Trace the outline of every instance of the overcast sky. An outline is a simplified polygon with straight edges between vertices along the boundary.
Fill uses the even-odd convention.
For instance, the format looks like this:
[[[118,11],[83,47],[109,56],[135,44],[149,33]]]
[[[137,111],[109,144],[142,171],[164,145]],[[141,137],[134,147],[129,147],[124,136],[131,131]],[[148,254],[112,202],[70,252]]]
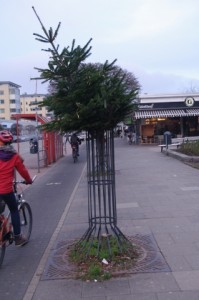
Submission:
[[[62,22],[57,41],[61,48],[71,45],[72,40],[76,39],[76,44],[83,46],[92,38],[92,54],[86,62],[101,62],[117,60],[117,65],[133,73],[138,79],[142,87],[141,92],[150,94],[171,93],[179,93],[195,89],[199,90],[199,0],[67,0],[58,0],[54,1],[44,0],[1,0],[1,16],[0,20],[1,36],[0,59],[0,81],[11,81],[21,86],[21,93],[35,93],[36,85],[30,78],[38,76],[38,72],[33,67],[46,67],[48,60],[48,54],[40,50],[46,46],[35,40],[33,33],[43,34],[41,27],[32,9],[34,6],[45,27],[56,29],[57,25]],[[47,86],[37,82],[37,93],[47,93]]]

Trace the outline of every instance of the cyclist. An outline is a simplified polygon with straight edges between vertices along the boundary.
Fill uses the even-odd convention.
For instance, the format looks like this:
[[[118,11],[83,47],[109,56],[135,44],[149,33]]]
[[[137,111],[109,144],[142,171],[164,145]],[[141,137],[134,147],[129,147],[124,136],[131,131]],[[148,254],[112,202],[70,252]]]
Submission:
[[[10,211],[11,215],[11,219],[13,227],[15,244],[17,246],[22,246],[27,243],[27,240],[23,237],[21,233],[20,222],[20,218],[17,204],[15,196],[13,190],[13,184],[15,168],[19,173],[25,180],[27,184],[32,184],[32,180],[30,176],[28,171],[23,163],[23,159],[20,156],[11,145],[13,138],[12,134],[8,131],[4,130],[0,132],[0,201],[4,201],[7,205]]]
[[[72,148],[73,145],[75,145],[77,149],[77,156],[79,156],[79,146],[81,143],[81,141],[78,137],[76,133],[73,133],[71,136],[70,143]]]

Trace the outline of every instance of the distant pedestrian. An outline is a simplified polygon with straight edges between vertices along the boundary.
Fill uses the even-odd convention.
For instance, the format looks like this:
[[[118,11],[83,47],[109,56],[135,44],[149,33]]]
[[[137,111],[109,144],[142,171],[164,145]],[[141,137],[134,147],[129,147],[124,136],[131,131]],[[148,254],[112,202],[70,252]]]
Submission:
[[[64,135],[65,139],[65,145],[68,141],[70,144],[69,134],[67,133]]]
[[[132,134],[132,142],[135,143],[136,143],[136,133],[134,131]]]

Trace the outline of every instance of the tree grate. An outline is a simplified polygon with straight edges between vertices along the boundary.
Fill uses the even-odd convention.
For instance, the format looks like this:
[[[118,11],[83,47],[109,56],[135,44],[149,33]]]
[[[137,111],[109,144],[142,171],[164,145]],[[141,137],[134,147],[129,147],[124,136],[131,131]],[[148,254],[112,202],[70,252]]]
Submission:
[[[117,272],[113,272],[113,276],[128,275],[138,273],[144,273],[167,272],[171,272],[170,268],[163,256],[152,234],[142,235],[138,234],[127,238],[135,245],[139,248],[140,256],[135,265],[131,269]],[[42,280],[65,279],[73,279],[78,275],[77,267],[73,263],[69,262],[68,255],[68,249],[70,245],[77,241],[69,241],[63,240],[58,242],[55,248],[51,253],[46,264],[44,271],[41,278]]]
[[[133,244],[137,245],[140,250],[140,256],[135,266],[134,266],[127,272],[128,274],[139,273],[145,273],[149,272],[153,273],[158,272],[171,272],[171,270],[160,250],[157,244],[153,235],[152,234],[148,235],[140,235],[138,234],[132,237],[129,237],[129,239]]]

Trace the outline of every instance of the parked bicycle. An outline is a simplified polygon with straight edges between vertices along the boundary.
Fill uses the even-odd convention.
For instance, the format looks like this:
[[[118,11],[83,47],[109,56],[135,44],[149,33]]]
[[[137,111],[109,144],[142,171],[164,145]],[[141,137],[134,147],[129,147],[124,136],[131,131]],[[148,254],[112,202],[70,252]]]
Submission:
[[[21,181],[14,181],[13,183],[13,187],[16,199],[17,199],[19,214],[20,214],[21,232],[23,235],[27,240],[28,241],[30,237],[32,229],[32,213],[30,205],[24,198],[23,192],[22,190],[19,194],[18,188],[18,184],[25,184],[27,183],[23,180],[19,180]],[[10,217],[10,213],[9,211],[6,215],[6,206],[4,202],[5,201],[0,201],[0,266],[2,265],[4,258],[7,245],[8,246],[12,244],[14,240],[14,235]],[[34,176],[32,181],[34,182],[36,176]]]

